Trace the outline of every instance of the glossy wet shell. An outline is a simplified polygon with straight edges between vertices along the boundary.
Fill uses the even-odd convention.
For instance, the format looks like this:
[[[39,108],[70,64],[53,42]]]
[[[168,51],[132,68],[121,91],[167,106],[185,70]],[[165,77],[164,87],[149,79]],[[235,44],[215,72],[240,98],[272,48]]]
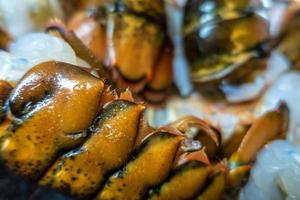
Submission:
[[[154,189],[149,199],[154,200],[159,200],[180,199],[191,199],[201,192],[201,190],[206,183],[208,176],[212,172],[212,167],[204,164],[198,161],[191,161],[184,164],[177,169],[167,181],[162,184],[159,188]]]
[[[93,126],[92,136],[80,147],[67,153],[58,160],[46,174],[44,178],[40,181],[43,185],[47,185],[65,192],[70,192],[72,196],[81,197],[85,197],[95,193],[98,188],[102,185],[108,173],[121,167],[129,158],[129,156],[132,152],[135,143],[135,139],[137,135],[140,116],[144,106],[121,100],[116,100],[105,107]]]
[[[227,164],[220,163],[222,170],[218,170],[218,164],[212,169],[205,153],[205,146],[186,150],[193,152],[187,153],[183,148],[187,139],[196,139],[201,144],[213,146],[211,154],[221,142],[217,131],[204,121],[190,118],[150,133],[143,130],[141,113],[145,106],[124,100],[119,100],[103,92],[104,85],[102,81],[77,67],[65,63],[53,62],[46,62],[31,69],[19,83],[10,96],[9,103],[10,116],[0,126],[1,146],[0,155],[8,167],[23,175],[68,194],[84,199],[92,197],[99,199],[144,199],[148,197],[159,199],[165,199],[171,197],[175,199],[185,198],[220,199],[224,193],[226,182],[231,181],[228,186],[238,184],[243,179],[249,163],[254,159],[256,152],[272,139],[284,136],[288,122],[288,110],[285,104],[281,103],[275,111],[268,112],[256,121],[243,139],[237,151],[229,160]],[[205,137],[189,137],[188,129],[196,126]],[[99,117],[91,125],[97,114]],[[121,98],[130,95],[122,94]],[[106,101],[111,101],[103,107]]]
[[[209,22],[185,36],[185,47],[192,71],[192,80],[201,82],[208,81],[210,79],[219,79],[223,78],[253,58],[258,56],[253,52],[248,51],[268,38],[268,24],[266,20],[257,15],[253,14],[234,19]],[[257,34],[253,34],[254,31]]]
[[[160,27],[154,23],[152,23],[144,18],[138,17],[131,14],[125,14],[116,15],[115,18],[116,22],[115,26],[117,27],[114,36],[116,62],[115,64],[120,73],[129,80],[136,81],[142,78],[148,79],[152,74],[152,70],[154,67],[158,58],[164,35],[160,32]]]
[[[48,62],[39,65],[30,70],[23,78],[10,96],[9,103],[10,113],[13,117],[10,125],[1,138],[1,149],[0,154],[2,158],[8,166],[22,174],[34,179],[40,176],[50,162],[57,157],[61,149],[65,149],[76,146],[86,135],[86,131],[94,119],[98,110],[101,95],[104,85],[102,81],[82,70],[69,64],[53,62]]]
[[[124,168],[112,175],[96,199],[100,200],[109,199],[143,199],[146,194],[147,190],[163,182],[167,177],[172,167],[172,164],[176,154],[180,142],[179,138],[175,136],[168,133],[156,133],[148,138],[142,145],[138,150],[133,158]]]
[[[199,83],[205,83],[209,82],[218,83],[229,75],[238,70],[242,70],[246,64],[256,58],[261,59],[259,50],[257,50],[269,37],[269,22],[255,11],[262,6],[260,1],[243,0],[241,1],[226,1],[222,0],[204,1],[192,0],[187,2],[185,9],[184,25],[184,29],[185,50],[187,58],[191,68],[191,77],[194,82]]]

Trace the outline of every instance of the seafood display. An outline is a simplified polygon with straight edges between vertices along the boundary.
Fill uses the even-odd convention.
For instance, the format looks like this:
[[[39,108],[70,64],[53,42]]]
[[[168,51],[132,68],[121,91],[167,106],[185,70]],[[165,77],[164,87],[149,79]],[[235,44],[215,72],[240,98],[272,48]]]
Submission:
[[[300,100],[300,78],[298,52],[300,45],[298,38],[300,2],[294,1],[269,1],[251,0],[235,1],[227,0],[90,0],[86,1],[48,0],[0,1],[0,167],[4,173],[8,171],[8,180],[16,178],[24,179],[26,184],[40,185],[29,189],[25,199],[45,199],[37,195],[45,189],[69,199],[166,199],[299,199],[300,195],[296,187],[299,180],[300,108],[298,104]],[[48,191],[43,196],[50,196]],[[3,178],[0,173],[0,183]]]
[[[95,198],[100,199],[141,199],[147,197],[155,199],[193,198],[206,199],[217,191],[220,199],[225,191],[227,182],[235,187],[239,185],[249,168],[247,164],[253,160],[258,150],[262,148],[264,144],[276,138],[284,138],[288,125],[288,109],[283,103],[276,110],[266,113],[255,122],[247,132],[236,151],[227,162],[215,165],[220,158],[218,150],[222,142],[220,133],[206,122],[193,117],[183,119],[168,126],[155,130],[145,128],[141,122],[144,106],[138,103],[134,103],[128,93],[124,93],[116,98],[112,92],[105,89],[105,83],[87,72],[73,65],[51,61],[37,65],[28,71],[15,88],[8,99],[7,109],[8,123],[3,124],[5,127],[1,133],[1,149],[0,154],[4,163],[15,171],[33,180],[39,180],[40,184],[49,186],[79,198],[87,198],[94,194],[102,188]],[[211,177],[212,181],[211,185],[206,187],[204,182]]]

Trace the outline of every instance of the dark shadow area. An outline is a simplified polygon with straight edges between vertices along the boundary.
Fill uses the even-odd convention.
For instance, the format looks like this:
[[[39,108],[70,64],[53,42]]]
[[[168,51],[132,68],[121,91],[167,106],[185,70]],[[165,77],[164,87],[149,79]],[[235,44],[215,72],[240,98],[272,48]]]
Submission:
[[[74,199],[66,196],[55,191],[55,190],[43,187],[40,186],[35,183],[32,182],[16,174],[3,165],[3,163],[0,163],[0,200],[74,200]]]

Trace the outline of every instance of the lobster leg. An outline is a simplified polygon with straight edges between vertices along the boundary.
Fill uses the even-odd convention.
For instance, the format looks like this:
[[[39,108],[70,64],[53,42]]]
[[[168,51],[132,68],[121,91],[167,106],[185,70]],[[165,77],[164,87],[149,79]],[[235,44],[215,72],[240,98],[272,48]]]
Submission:
[[[230,161],[232,165],[236,166],[240,164],[247,164],[254,160],[256,153],[268,142],[277,138],[284,138],[288,128],[289,118],[289,111],[285,103],[281,103],[277,110],[268,112],[258,119],[251,127],[246,134],[241,143],[238,150],[231,156]]]

